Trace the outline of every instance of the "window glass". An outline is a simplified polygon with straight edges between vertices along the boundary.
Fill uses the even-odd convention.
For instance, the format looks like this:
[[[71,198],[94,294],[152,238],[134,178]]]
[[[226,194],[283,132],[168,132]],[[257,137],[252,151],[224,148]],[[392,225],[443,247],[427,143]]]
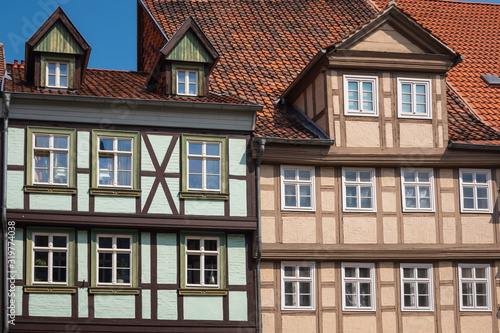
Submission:
[[[344,115],[368,115],[374,116],[378,115],[377,104],[377,77],[344,75]]]
[[[459,282],[460,302],[460,307],[461,311],[490,311],[491,307],[490,272],[489,274],[490,266],[486,264],[458,264],[460,284]]]
[[[491,174],[490,170],[477,170],[471,171],[460,169],[461,203],[461,208],[462,212],[480,212],[489,213],[492,211],[491,190]]]
[[[403,311],[429,311],[433,310],[432,289],[432,264],[401,264],[401,291],[402,303],[401,307]]]
[[[281,169],[282,210],[314,210],[314,168],[310,167],[302,167],[282,166]]]
[[[289,262],[285,263],[282,263],[282,310],[314,310],[314,263],[294,263]]]
[[[342,181],[343,185],[343,203],[344,211],[354,210],[359,211],[375,211],[376,206],[375,204],[374,189],[375,184],[374,169],[361,170],[343,169],[343,177]]]
[[[343,300],[342,302],[344,311],[352,311],[375,310],[374,293],[374,264],[354,263],[342,263],[342,288]]]

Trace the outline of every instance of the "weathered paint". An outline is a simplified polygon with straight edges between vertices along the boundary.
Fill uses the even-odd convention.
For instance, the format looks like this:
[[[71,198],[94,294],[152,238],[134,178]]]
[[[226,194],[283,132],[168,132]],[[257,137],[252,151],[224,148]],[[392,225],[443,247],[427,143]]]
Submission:
[[[147,284],[151,283],[151,237],[149,232],[142,232],[141,235],[141,282]]]
[[[23,188],[24,184],[24,171],[17,171],[7,170],[7,205],[8,209],[24,209],[24,192]]]
[[[234,321],[247,321],[248,316],[247,301],[247,293],[244,291],[229,291],[229,320]]]
[[[71,317],[72,310],[71,297],[73,297],[69,294],[43,294],[33,293],[29,295],[28,310],[29,316],[54,317]]]
[[[245,236],[243,235],[227,235],[227,250],[228,272],[228,281],[229,285],[247,285],[246,276],[246,259]]]
[[[95,212],[116,213],[136,213],[135,197],[129,197],[99,196],[95,196]]]
[[[177,210],[178,211],[179,211],[180,199],[179,195],[180,185],[180,178],[165,178],[166,181],[174,203]]]
[[[229,179],[229,194],[230,216],[247,216],[247,195],[246,180]]]
[[[184,320],[223,320],[223,306],[222,304],[223,300],[223,296],[183,296],[184,308]]]
[[[167,165],[166,172],[169,173],[179,173],[180,171],[180,149],[179,144],[180,140],[179,139],[176,143],[169,160]]]
[[[188,215],[216,216],[224,216],[224,201],[212,200],[185,200],[185,214]]]
[[[88,289],[86,288],[79,288],[78,291],[78,317],[83,318],[87,318],[88,316]]]
[[[178,320],[177,303],[177,290],[158,290],[158,302],[157,306],[158,312],[158,319],[163,320]]]
[[[185,34],[174,47],[170,53],[166,57],[166,59],[171,60],[194,62],[212,63],[214,61],[203,45],[201,43],[196,35],[190,31],[187,31]]]
[[[135,295],[94,295],[94,308],[95,318],[120,318],[124,319],[131,318],[135,318]]]
[[[87,231],[80,230],[77,234],[77,238],[78,264],[78,281],[84,281],[89,282],[88,275],[88,235]]]
[[[143,139],[141,142],[141,171],[155,171],[151,158],[149,154],[145,143]]]
[[[44,52],[58,53],[75,54],[83,54],[83,50],[75,39],[61,21],[57,21],[50,29],[40,40],[35,46],[33,51]]]
[[[9,127],[8,132],[8,150],[7,161],[8,165],[24,165],[25,149],[24,150],[25,138],[25,129],[21,128],[13,128]]]
[[[158,233],[157,236],[157,283],[162,284],[177,284],[177,238],[176,234],[172,234]]]
[[[23,286],[16,286],[15,289],[16,294],[15,295],[15,305],[16,303],[15,314],[17,316],[21,316],[22,314],[22,307],[23,301],[22,303],[23,297]]]
[[[148,213],[153,214],[172,214],[169,204],[164,192],[161,183],[157,189],[154,196],[148,211]],[[155,180],[155,177],[141,177],[141,187],[142,191],[141,196],[141,204],[143,210],[151,191],[152,186]]]
[[[71,211],[72,209],[72,195],[62,194],[46,194],[30,193],[30,209],[35,210],[48,210]]]
[[[89,211],[89,192],[90,182],[89,175],[87,174],[78,174],[77,177],[77,185],[78,183],[77,192],[77,203],[78,211],[82,211],[86,212]]]
[[[15,260],[15,269],[13,270],[9,270],[15,272],[15,275],[16,279],[22,279],[23,275],[23,271],[24,263],[23,259],[24,257],[24,241],[23,243],[24,235],[24,229],[22,228],[16,227],[15,232],[14,240]]]
[[[142,305],[142,319],[151,319],[151,290],[147,289],[143,289],[142,291],[141,289]]]
[[[86,131],[78,131],[77,136],[77,164],[78,168],[90,168],[90,132]]]
[[[229,174],[233,175],[246,176],[246,140],[242,139],[229,139]]]

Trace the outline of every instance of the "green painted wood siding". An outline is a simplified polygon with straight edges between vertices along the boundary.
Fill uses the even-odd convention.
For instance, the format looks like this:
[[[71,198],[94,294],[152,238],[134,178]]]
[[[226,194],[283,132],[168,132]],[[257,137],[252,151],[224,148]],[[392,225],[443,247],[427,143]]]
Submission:
[[[199,40],[192,31],[188,31],[181,39],[173,49],[166,57],[167,60],[183,61],[190,62],[212,63],[213,59]]]
[[[61,22],[57,21],[52,28],[48,31],[46,35],[42,37],[40,41],[34,46],[34,51],[43,52],[61,53],[70,54],[83,54],[83,51],[77,42],[71,34]]]

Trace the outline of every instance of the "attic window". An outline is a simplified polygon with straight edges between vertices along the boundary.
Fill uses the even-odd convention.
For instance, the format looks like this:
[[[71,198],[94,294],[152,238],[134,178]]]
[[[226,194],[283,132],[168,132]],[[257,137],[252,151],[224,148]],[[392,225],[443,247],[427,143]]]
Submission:
[[[489,85],[496,86],[500,86],[500,78],[497,76],[499,75],[481,75],[482,79],[488,83]]]
[[[184,95],[195,96],[197,95],[198,79],[197,71],[187,70],[177,70],[177,95]]]
[[[46,78],[47,86],[49,87],[64,88],[68,88],[68,68],[69,66],[67,62],[47,62],[46,73]]]

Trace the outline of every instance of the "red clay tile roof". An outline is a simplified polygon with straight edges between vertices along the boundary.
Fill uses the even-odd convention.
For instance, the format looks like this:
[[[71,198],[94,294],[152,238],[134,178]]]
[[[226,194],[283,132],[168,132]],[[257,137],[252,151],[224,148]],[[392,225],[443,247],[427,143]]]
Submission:
[[[420,24],[460,54],[467,58],[450,71],[446,80],[474,111],[485,124],[500,130],[500,87],[489,86],[480,76],[484,74],[500,75],[500,5],[494,4],[462,2],[439,0],[397,0],[397,6],[411,16]],[[386,6],[388,0],[373,0],[382,11]],[[469,125],[474,129],[476,124],[472,121]],[[450,133],[450,138],[454,140],[454,133]],[[449,105],[449,109],[453,111],[454,105]]]
[[[4,44],[2,43],[0,43],[0,79],[2,78],[5,71],[5,61]]]
[[[213,73],[215,80],[211,81],[210,90],[240,96],[264,106],[258,117],[255,132],[256,136],[278,137],[295,139],[319,137],[304,128],[294,120],[286,118],[275,102],[281,94],[321,48],[330,45],[351,32],[377,14],[374,6],[362,0],[292,0],[240,0],[194,1],[142,0],[162,29],[166,36],[170,38],[186,19],[189,15],[193,16],[221,56],[220,60]]]
[[[120,98],[154,100],[164,100],[194,102],[211,103],[238,104],[252,104],[251,102],[240,98],[226,94],[211,93],[206,97],[191,97],[169,96],[145,89],[145,81],[148,74],[143,72],[123,71],[95,69],[87,69],[85,80],[79,90],[62,90],[40,89],[28,84],[24,81],[24,61],[20,65],[17,61],[13,64],[7,63],[7,69],[14,80],[6,80],[5,85],[5,91],[14,92],[67,95],[80,96]]]

